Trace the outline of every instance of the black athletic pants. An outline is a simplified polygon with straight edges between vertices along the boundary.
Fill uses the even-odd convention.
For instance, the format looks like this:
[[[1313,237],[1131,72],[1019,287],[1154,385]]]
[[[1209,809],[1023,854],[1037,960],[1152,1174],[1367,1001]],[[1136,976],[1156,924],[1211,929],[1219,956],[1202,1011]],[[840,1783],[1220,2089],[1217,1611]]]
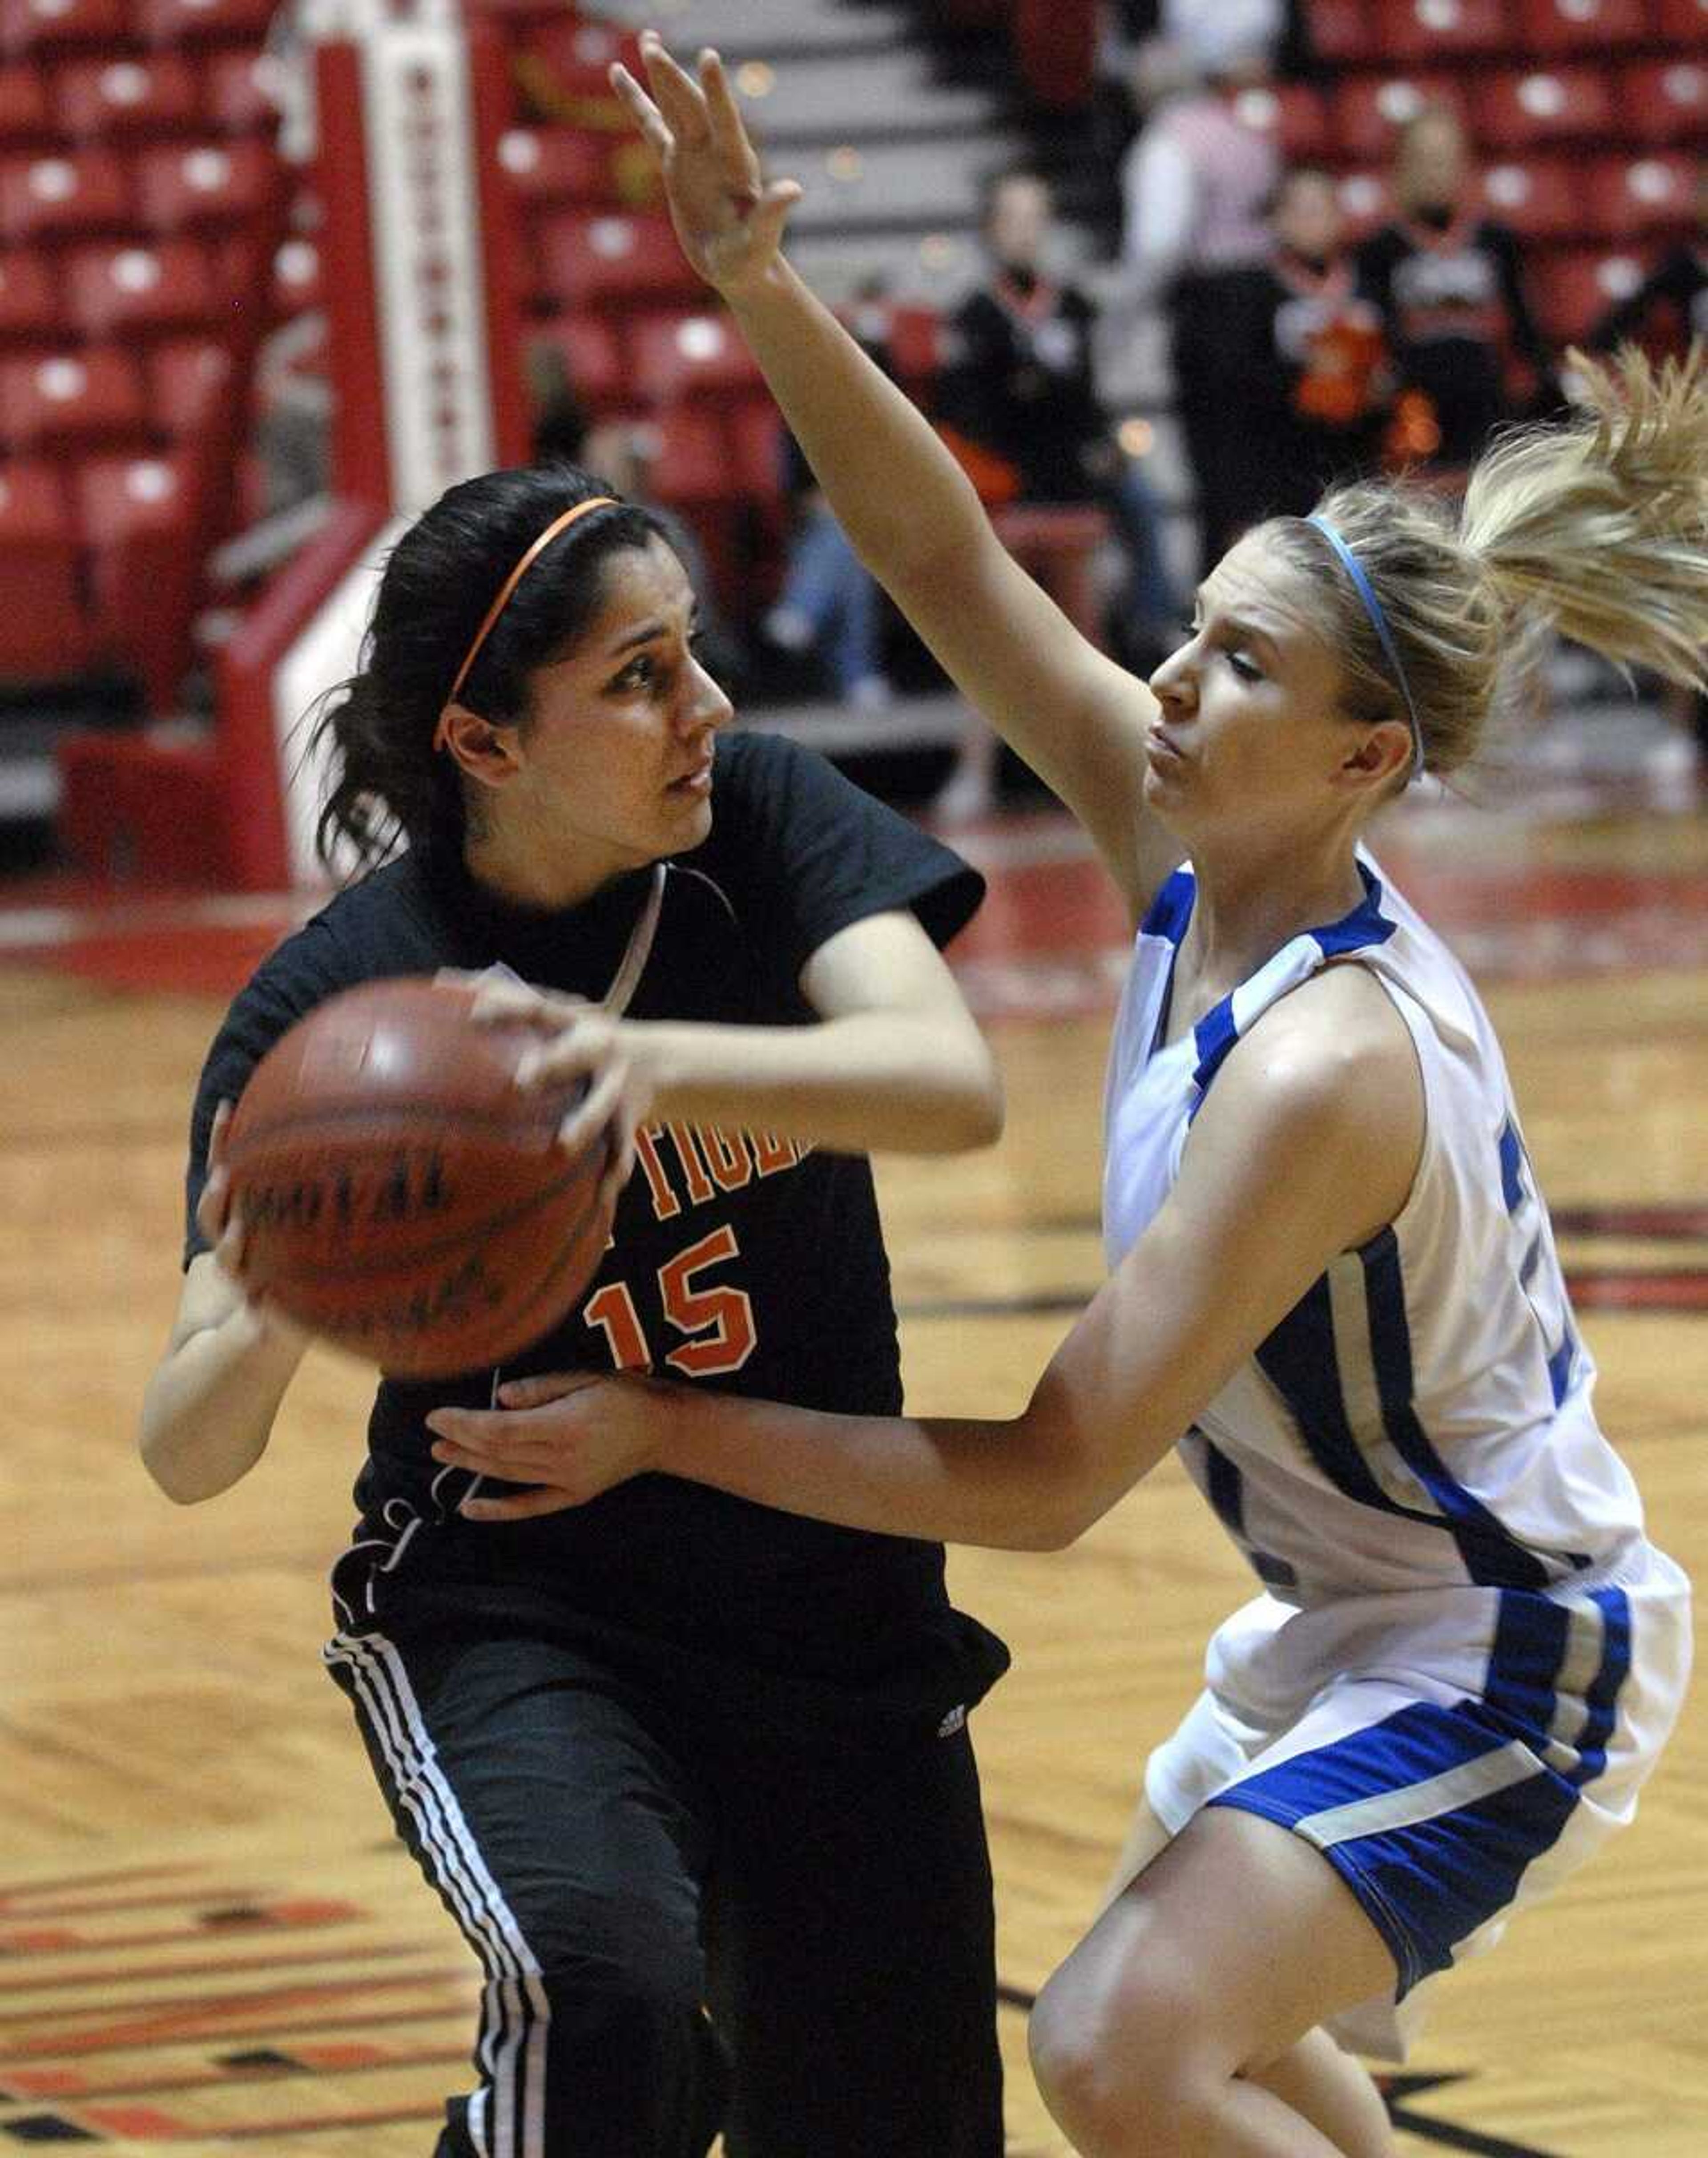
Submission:
[[[886,1725],[864,1742],[767,1729],[744,1714],[739,1691],[639,1685],[599,1648],[512,1632],[470,1637],[340,1636],[328,1650],[328,1666],[350,1698],[398,1829],[486,1971],[474,2097],[451,2101],[436,2158],[702,2158],[720,2128],[731,2158],[999,2158],[1003,2146],[990,1877],[974,1760],[965,1727],[943,1737]]]

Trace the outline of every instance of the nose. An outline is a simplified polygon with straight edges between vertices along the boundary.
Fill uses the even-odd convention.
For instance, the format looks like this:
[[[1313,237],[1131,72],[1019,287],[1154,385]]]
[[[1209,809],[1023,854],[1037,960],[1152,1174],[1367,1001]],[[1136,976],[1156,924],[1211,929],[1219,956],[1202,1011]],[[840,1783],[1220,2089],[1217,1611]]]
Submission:
[[[683,731],[691,734],[707,728],[715,730],[725,726],[734,717],[734,705],[725,691],[696,657],[690,657],[689,694],[684,702]]]
[[[1195,632],[1160,663],[1149,677],[1148,686],[1159,701],[1178,708],[1188,703],[1195,691],[1198,637]]]

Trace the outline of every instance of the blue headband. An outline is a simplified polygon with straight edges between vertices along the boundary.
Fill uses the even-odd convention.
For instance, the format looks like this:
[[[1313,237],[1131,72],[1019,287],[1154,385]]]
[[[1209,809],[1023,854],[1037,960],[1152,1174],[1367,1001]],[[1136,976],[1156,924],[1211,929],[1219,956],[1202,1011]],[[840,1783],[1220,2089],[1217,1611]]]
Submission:
[[[1365,610],[1405,705],[1412,741],[1413,758],[1411,777],[1416,778],[1425,768],[1425,751],[1422,728],[1408,683],[1382,607],[1367,575],[1339,533],[1321,517],[1312,515],[1303,520],[1324,535],[1344,567]]]

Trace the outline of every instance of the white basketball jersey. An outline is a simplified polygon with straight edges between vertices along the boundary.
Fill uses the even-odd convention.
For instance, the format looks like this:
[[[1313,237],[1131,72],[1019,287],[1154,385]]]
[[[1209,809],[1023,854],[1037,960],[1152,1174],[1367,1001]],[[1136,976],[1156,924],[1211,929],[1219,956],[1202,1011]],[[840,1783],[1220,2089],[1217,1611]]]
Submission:
[[[1270,1591],[1305,1608],[1339,1596],[1458,1583],[1539,1589],[1597,1571],[1643,1531],[1641,1503],[1628,1473],[1598,1429],[1591,1403],[1595,1368],[1577,1336],[1545,1210],[1532,1176],[1498,1041],[1468,978],[1443,945],[1361,854],[1365,899],[1340,922],[1295,937],[1177,1043],[1158,1049],[1176,951],[1189,921],[1195,888],[1189,866],[1166,883],[1141,928],[1113,1038],[1106,1104],[1105,1245],[1112,1267],[1138,1240],[1172,1189],[1195,1114],[1229,1051],[1272,1004],[1333,959],[1351,958],[1377,973],[1411,1034],[1423,1077],[1427,1126],[1414,1189],[1397,1220],[1360,1249],[1341,1255],[1217,1395],[1180,1444],[1187,1468]]]

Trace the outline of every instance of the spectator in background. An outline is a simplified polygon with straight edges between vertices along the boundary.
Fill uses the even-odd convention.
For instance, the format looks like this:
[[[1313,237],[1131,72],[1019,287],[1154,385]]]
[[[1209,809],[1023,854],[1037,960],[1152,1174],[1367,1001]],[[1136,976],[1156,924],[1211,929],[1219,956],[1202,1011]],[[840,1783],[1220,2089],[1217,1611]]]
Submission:
[[[1223,320],[1230,281],[1264,264],[1270,251],[1264,214],[1280,175],[1274,143],[1238,116],[1238,93],[1267,79],[1276,28],[1265,10],[1203,6],[1175,24],[1174,53],[1191,71],[1192,86],[1162,98],[1127,153],[1121,174],[1123,209],[1122,258],[1135,302],[1161,304],[1170,319],[1176,405],[1197,492],[1202,562],[1218,560],[1237,534],[1249,493],[1242,466],[1246,431],[1229,423],[1233,384]],[[1135,95],[1153,95],[1156,79],[1141,69]]]
[[[937,416],[948,429],[994,459],[1011,477],[1011,498],[1031,504],[1099,503],[1114,521],[1126,559],[1127,577],[1113,623],[1113,643],[1129,663],[1153,663],[1173,643],[1179,607],[1160,553],[1158,505],[1141,465],[1121,450],[1098,401],[1091,361],[1096,306],[1077,287],[1055,281],[1046,267],[1052,248],[1054,203],[1048,181],[1029,168],[1014,167],[994,174],[985,190],[983,230],[993,271],[988,283],[967,297],[952,322],[950,359],[939,387]]]
[[[1535,324],[1525,293],[1517,238],[1506,226],[1482,214],[1472,198],[1469,152],[1463,130],[1453,112],[1432,106],[1417,114],[1399,132],[1391,179],[1398,216],[1359,250],[1362,290],[1382,312],[1399,377],[1406,459],[1428,465],[1448,480],[1468,469],[1498,426],[1514,419],[1544,416],[1561,401],[1551,355]]]
[[[1628,339],[1643,343],[1656,354],[1672,354],[1682,357],[1695,338],[1708,340],[1708,156],[1698,159],[1695,185],[1696,232],[1669,249],[1630,297],[1606,312],[1586,341],[1589,350],[1609,352]]]
[[[1235,380],[1230,408],[1241,455],[1231,466],[1231,519],[1240,529],[1269,515],[1306,515],[1327,487],[1373,472],[1379,467],[1392,382],[1380,315],[1357,290],[1355,266],[1334,181],[1321,169],[1301,166],[1282,178],[1270,213],[1272,256],[1262,267],[1229,276],[1221,315],[1225,365]]]

